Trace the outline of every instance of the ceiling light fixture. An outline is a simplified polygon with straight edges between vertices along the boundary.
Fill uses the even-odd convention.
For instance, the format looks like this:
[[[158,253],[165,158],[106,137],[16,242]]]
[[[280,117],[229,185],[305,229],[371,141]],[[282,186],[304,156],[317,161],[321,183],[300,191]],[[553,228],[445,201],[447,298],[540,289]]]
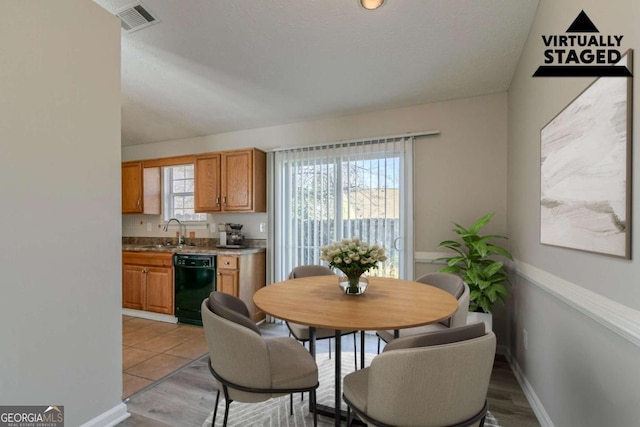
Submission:
[[[385,0],[360,0],[360,5],[364,8],[368,10],[373,10],[377,9],[383,5]]]

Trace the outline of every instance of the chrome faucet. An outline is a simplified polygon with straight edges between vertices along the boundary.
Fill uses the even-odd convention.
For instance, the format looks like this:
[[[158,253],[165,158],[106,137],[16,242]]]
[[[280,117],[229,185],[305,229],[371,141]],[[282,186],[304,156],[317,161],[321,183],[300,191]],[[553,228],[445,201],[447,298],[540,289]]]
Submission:
[[[165,224],[163,228],[163,231],[167,232],[169,224],[173,221],[177,222],[179,226],[178,233],[178,245],[182,245],[184,242],[184,240],[182,232],[182,225],[181,221],[176,218],[170,218]]]

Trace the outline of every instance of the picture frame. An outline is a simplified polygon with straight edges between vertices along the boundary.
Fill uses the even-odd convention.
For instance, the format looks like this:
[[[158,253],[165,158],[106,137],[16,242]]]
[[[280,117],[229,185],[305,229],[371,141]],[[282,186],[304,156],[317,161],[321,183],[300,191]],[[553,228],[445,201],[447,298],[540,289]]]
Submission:
[[[557,246],[627,259],[631,259],[631,188],[632,110],[633,86],[632,77],[599,77],[541,129],[540,174],[540,244]],[[633,51],[628,49],[617,65],[626,65],[632,73]]]

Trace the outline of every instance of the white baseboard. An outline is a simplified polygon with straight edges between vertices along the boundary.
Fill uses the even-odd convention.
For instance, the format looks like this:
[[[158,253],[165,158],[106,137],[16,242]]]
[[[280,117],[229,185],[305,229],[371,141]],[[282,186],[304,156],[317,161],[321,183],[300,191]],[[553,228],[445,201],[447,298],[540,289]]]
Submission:
[[[107,411],[94,418],[83,424],[79,427],[113,427],[126,419],[131,415],[127,411],[127,406],[123,403],[121,403]]]
[[[533,411],[541,427],[555,427],[552,421],[531,385],[518,364],[511,355],[509,349],[505,346],[501,346],[505,352],[506,351],[505,355],[515,377],[523,391],[527,400]]]
[[[158,313],[151,312],[139,310],[130,309],[126,308],[122,308],[122,314],[125,315],[147,319],[152,320],[165,322],[170,323],[176,323],[179,321],[175,316]]]

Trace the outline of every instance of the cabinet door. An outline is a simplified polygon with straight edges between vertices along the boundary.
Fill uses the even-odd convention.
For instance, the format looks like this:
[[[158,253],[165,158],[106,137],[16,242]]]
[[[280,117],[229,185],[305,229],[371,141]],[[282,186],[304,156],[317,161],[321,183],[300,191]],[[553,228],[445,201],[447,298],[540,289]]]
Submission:
[[[170,314],[174,314],[174,298],[173,275],[173,268],[168,268],[146,267],[146,291],[145,310],[159,313]]]
[[[243,150],[223,153],[222,158],[222,175],[221,179],[222,189],[222,209],[225,211],[253,211],[253,150]]]
[[[122,213],[160,214],[160,202],[161,198],[160,177],[160,167],[144,168],[142,162],[126,162],[122,164]]]
[[[141,213],[143,208],[142,203],[142,166],[141,162],[129,162],[125,163],[122,163],[122,213]]]
[[[238,288],[238,279],[239,275],[237,270],[229,270],[219,269],[218,274],[217,291],[230,294],[236,297],[239,297]]]
[[[220,180],[221,166],[221,158],[220,154],[212,154],[214,155],[198,156],[195,161],[194,171],[195,179],[195,212],[219,212],[221,209],[221,184]]]
[[[145,298],[145,267],[125,265],[123,267],[122,298],[122,303],[124,308],[128,308],[140,310],[144,310]]]
[[[143,167],[143,181],[142,192],[143,198],[142,209],[142,213],[147,214],[153,214],[157,215],[161,214],[161,168],[159,167]]]

